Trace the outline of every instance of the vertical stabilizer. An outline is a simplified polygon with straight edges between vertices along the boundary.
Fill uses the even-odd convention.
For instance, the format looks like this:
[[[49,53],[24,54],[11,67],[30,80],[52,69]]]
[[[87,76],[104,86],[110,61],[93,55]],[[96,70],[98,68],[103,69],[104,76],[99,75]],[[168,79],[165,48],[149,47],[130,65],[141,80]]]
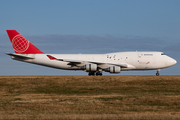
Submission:
[[[6,30],[10,39],[11,42],[14,49],[15,53],[20,54],[45,54],[42,52],[37,48],[30,42],[28,40],[15,30]]]

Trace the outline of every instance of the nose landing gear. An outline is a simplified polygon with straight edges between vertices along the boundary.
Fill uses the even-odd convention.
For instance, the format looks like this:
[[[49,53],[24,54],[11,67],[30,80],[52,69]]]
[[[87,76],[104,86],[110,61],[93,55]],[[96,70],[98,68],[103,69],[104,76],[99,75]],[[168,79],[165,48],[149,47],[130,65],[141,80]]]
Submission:
[[[160,69],[158,69],[156,75],[157,76],[161,75],[159,73]]]

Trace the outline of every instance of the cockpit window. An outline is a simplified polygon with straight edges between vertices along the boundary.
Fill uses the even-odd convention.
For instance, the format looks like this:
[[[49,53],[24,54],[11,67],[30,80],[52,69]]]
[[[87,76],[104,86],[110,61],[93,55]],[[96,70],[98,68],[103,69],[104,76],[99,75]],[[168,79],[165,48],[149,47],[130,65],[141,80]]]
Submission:
[[[166,55],[163,53],[161,53],[161,55]]]

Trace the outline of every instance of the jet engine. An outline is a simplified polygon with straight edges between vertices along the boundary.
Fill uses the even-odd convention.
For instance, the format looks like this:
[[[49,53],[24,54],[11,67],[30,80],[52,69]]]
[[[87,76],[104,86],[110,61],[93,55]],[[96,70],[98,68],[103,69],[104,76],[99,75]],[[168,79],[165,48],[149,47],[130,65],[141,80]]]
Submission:
[[[109,67],[109,72],[112,73],[120,73],[121,69],[121,67],[117,66],[111,66],[113,67]]]
[[[85,67],[86,72],[97,71],[97,64],[86,64]]]

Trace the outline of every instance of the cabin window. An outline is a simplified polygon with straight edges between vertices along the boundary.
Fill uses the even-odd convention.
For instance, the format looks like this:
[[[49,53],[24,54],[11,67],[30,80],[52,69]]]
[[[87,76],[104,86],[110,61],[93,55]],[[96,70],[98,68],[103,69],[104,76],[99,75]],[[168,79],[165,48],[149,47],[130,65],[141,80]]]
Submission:
[[[161,53],[161,55],[166,55],[163,53]]]

